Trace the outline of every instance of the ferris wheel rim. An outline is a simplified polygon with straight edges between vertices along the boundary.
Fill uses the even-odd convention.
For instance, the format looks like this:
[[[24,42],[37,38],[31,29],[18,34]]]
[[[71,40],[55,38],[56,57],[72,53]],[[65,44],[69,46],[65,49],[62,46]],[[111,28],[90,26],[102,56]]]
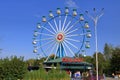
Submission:
[[[80,14],[79,17],[79,19],[77,13],[76,14],[76,9],[74,9],[72,14],[69,14],[69,11],[65,11],[64,15],[63,13],[62,15],[60,8],[58,9],[57,7],[57,15],[55,15],[51,13],[53,11],[50,11],[49,18],[47,18],[44,16],[42,17],[42,21],[40,22],[38,27],[36,28],[39,29],[40,29],[40,33],[38,32],[37,31],[35,35],[34,33],[34,37],[37,37],[38,35],[39,34],[39,40],[37,40],[38,38],[35,38],[37,39],[33,41],[33,44],[36,44],[37,42],[38,41],[39,43],[39,45],[36,45],[34,51],[35,54],[40,47],[41,52],[46,56],[47,60],[53,52],[54,54],[55,52],[54,56],[55,54],[54,60],[57,56],[57,54],[60,58],[61,54],[63,56],[67,56],[69,54],[73,54],[71,55],[75,56],[75,54],[79,54],[79,52],[83,51],[82,49],[84,46],[85,43],[85,48],[89,48],[90,47],[89,42],[90,41],[86,41],[86,38],[90,38],[91,36],[91,35],[88,28],[89,28],[88,22],[84,20],[83,14]],[[49,50],[50,49],[52,50],[49,52],[46,51]],[[54,47],[58,47],[56,48],[55,49],[57,50],[54,50]],[[73,50],[72,48],[76,49],[77,50]],[[45,47],[46,45],[50,45],[46,47]],[[64,8],[67,9],[69,8]],[[47,31],[46,33],[44,32]],[[47,41],[44,40],[49,40]],[[40,25],[41,23],[41,27]],[[47,50],[46,49],[47,47]]]

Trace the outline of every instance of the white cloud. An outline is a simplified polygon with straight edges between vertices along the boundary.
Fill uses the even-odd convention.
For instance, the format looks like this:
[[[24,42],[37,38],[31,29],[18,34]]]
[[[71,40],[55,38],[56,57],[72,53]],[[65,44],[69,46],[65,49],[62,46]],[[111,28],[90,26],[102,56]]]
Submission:
[[[65,4],[66,4],[67,7],[78,8],[79,8],[77,4],[76,5],[75,1],[71,0],[66,0]]]

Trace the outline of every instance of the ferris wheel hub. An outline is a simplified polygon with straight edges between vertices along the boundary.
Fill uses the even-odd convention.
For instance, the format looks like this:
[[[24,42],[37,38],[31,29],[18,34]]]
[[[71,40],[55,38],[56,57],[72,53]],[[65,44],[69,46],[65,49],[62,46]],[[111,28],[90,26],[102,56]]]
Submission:
[[[59,42],[62,42],[64,39],[64,34],[60,32],[60,34],[59,32],[56,36],[56,40]]]

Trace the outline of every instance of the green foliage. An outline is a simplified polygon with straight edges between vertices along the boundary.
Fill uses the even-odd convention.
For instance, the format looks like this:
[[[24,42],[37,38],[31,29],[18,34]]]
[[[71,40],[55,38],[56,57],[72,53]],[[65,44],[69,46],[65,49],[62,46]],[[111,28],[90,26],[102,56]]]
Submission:
[[[0,80],[3,80],[4,76],[3,70],[4,71],[2,66],[3,62],[2,58],[1,60],[0,58]]]
[[[60,65],[58,64],[55,70],[55,67],[52,65],[51,67],[53,68],[47,72],[45,70],[43,67],[43,65],[39,70],[35,71],[32,71],[27,73],[24,78],[26,80],[70,80],[70,78],[68,74],[64,71],[63,72],[60,68]]]
[[[87,57],[84,57],[84,61],[88,62],[89,63],[93,63],[93,57],[89,56],[85,56]]]
[[[14,57],[2,59],[0,61],[1,61],[0,68],[0,72],[2,71],[2,73],[0,73],[0,75],[1,77],[0,78],[2,78],[2,80],[4,79],[7,80],[11,80],[9,79],[13,80],[22,79],[25,73],[27,68],[25,62],[23,61],[23,57],[17,58],[15,55]]]
[[[105,70],[105,62],[104,55],[103,54],[99,52],[98,54],[97,52],[98,56],[98,65],[99,75],[102,75],[103,73],[104,68]],[[96,54],[94,54],[93,57],[93,65],[96,66]]]
[[[30,59],[25,62],[29,65],[35,66],[38,66],[44,62],[45,58],[44,57],[40,59]]]
[[[112,72],[116,73],[114,72],[119,71],[120,71],[120,48],[119,47],[114,49],[112,54],[113,54],[111,59],[110,62],[111,65],[110,65]]]
[[[111,45],[106,43],[104,47],[104,51],[103,55],[100,51],[98,54],[98,70],[99,68],[98,72],[99,70],[99,75],[102,75],[104,73],[107,75],[112,75],[110,74],[117,72],[115,71],[120,71],[120,47],[116,47],[116,48]],[[93,64],[94,67],[96,67],[96,54],[94,53],[92,57],[90,56],[88,56],[84,57],[84,61],[88,62]]]
[[[110,60],[112,56],[112,53],[113,49],[112,45],[108,45],[107,42],[104,47],[104,55],[106,60]]]
[[[33,65],[35,60],[34,59],[30,59],[25,62],[29,65],[31,65],[29,64]]]
[[[103,63],[105,63],[105,67],[104,72],[109,75],[112,75],[110,74],[117,72],[115,71],[120,71],[120,47],[115,47],[117,48],[110,46],[112,45],[105,44],[104,51],[105,60],[107,60]]]

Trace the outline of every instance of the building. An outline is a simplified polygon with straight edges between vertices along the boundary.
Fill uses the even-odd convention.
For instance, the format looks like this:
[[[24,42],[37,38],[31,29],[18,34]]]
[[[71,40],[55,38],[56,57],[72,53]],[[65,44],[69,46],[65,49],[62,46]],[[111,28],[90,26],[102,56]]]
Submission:
[[[55,70],[58,63],[60,64],[60,69],[67,71],[67,73],[68,73],[72,76],[73,76],[77,73],[82,74],[84,72],[90,72],[88,71],[93,70],[93,65],[91,63],[85,62],[84,62],[83,58],[74,58],[68,57],[64,57],[62,58],[58,58],[53,60],[49,60],[49,61],[43,63],[44,65],[44,67],[47,71],[51,69],[53,64],[54,66]]]

